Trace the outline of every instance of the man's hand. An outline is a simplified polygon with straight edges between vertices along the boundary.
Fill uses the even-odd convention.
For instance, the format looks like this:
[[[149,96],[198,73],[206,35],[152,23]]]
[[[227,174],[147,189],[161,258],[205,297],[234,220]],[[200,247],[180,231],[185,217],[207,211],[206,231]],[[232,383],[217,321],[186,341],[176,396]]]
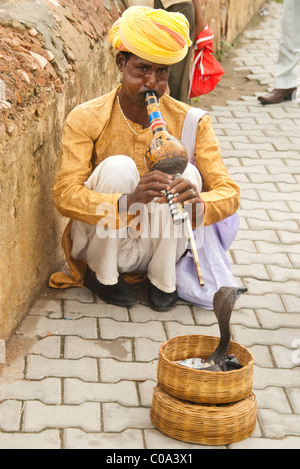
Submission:
[[[204,203],[200,195],[196,186],[192,184],[189,180],[182,177],[178,177],[173,181],[171,182],[167,188],[171,193],[177,195],[173,199],[174,202],[189,204],[198,203]],[[162,198],[157,202],[163,202]]]
[[[202,225],[205,208],[204,202],[199,193],[197,187],[188,180],[182,177],[179,177],[172,181],[167,189],[167,190],[174,194],[173,201],[175,203],[184,203],[184,206],[191,205],[191,211],[188,212],[191,218],[191,221],[193,228]],[[162,203],[166,201],[166,197],[162,197],[157,202]]]
[[[170,185],[172,181],[172,176],[160,171],[156,170],[142,176],[135,190],[131,194],[126,194],[127,202],[127,211],[131,205],[136,203],[147,204],[151,202],[155,198],[161,198],[163,191],[167,189]]]

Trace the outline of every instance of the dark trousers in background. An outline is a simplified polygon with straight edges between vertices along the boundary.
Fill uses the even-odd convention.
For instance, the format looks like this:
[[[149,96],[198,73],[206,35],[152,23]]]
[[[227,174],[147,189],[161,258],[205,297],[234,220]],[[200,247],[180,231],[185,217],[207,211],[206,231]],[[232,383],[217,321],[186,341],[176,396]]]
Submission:
[[[192,58],[193,46],[191,46],[186,57],[178,63],[171,66],[171,71],[169,80],[170,96],[176,99],[187,103],[188,101],[189,79],[191,63]],[[192,2],[184,2],[172,5],[165,10],[171,12],[178,12],[185,15],[190,25],[190,38],[193,42],[195,29],[195,14],[194,7]],[[160,0],[154,0],[154,9],[165,9]]]

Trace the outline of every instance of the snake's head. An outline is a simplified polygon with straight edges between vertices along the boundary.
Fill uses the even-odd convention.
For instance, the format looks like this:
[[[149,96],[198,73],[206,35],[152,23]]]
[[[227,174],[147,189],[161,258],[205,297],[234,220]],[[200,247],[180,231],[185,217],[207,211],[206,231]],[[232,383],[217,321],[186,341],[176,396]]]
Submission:
[[[227,312],[227,314],[231,314],[238,296],[248,291],[246,287],[234,287],[222,286],[215,294],[213,300],[213,305],[215,313],[218,319],[221,313]]]

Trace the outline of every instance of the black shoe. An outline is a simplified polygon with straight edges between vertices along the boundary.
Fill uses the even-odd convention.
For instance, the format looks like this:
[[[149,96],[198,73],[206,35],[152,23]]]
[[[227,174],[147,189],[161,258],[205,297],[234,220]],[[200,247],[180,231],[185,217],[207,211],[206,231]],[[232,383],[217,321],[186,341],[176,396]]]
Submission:
[[[166,293],[159,289],[149,282],[148,296],[150,307],[154,310],[162,312],[167,311],[173,307],[176,303],[178,298],[177,290],[171,293]]]
[[[125,282],[121,276],[119,276],[118,283],[113,285],[105,285],[99,282],[96,277],[95,273],[88,267],[87,267],[84,279],[84,286],[95,293],[98,297],[107,303],[119,306],[130,306],[136,303],[138,299],[137,295],[135,291],[134,287]]]

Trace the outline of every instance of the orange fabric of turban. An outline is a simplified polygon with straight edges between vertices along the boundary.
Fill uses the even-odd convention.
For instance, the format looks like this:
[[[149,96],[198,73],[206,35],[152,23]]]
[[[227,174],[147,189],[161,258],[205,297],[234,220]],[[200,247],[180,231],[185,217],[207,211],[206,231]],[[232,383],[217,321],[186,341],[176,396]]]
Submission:
[[[148,61],[161,64],[170,65],[181,61],[186,55],[191,44],[189,36],[189,25],[188,21],[184,15],[180,13],[173,13],[160,9],[136,6],[128,8],[118,20],[114,24],[109,32],[108,37],[113,47],[120,51],[128,51]]]

